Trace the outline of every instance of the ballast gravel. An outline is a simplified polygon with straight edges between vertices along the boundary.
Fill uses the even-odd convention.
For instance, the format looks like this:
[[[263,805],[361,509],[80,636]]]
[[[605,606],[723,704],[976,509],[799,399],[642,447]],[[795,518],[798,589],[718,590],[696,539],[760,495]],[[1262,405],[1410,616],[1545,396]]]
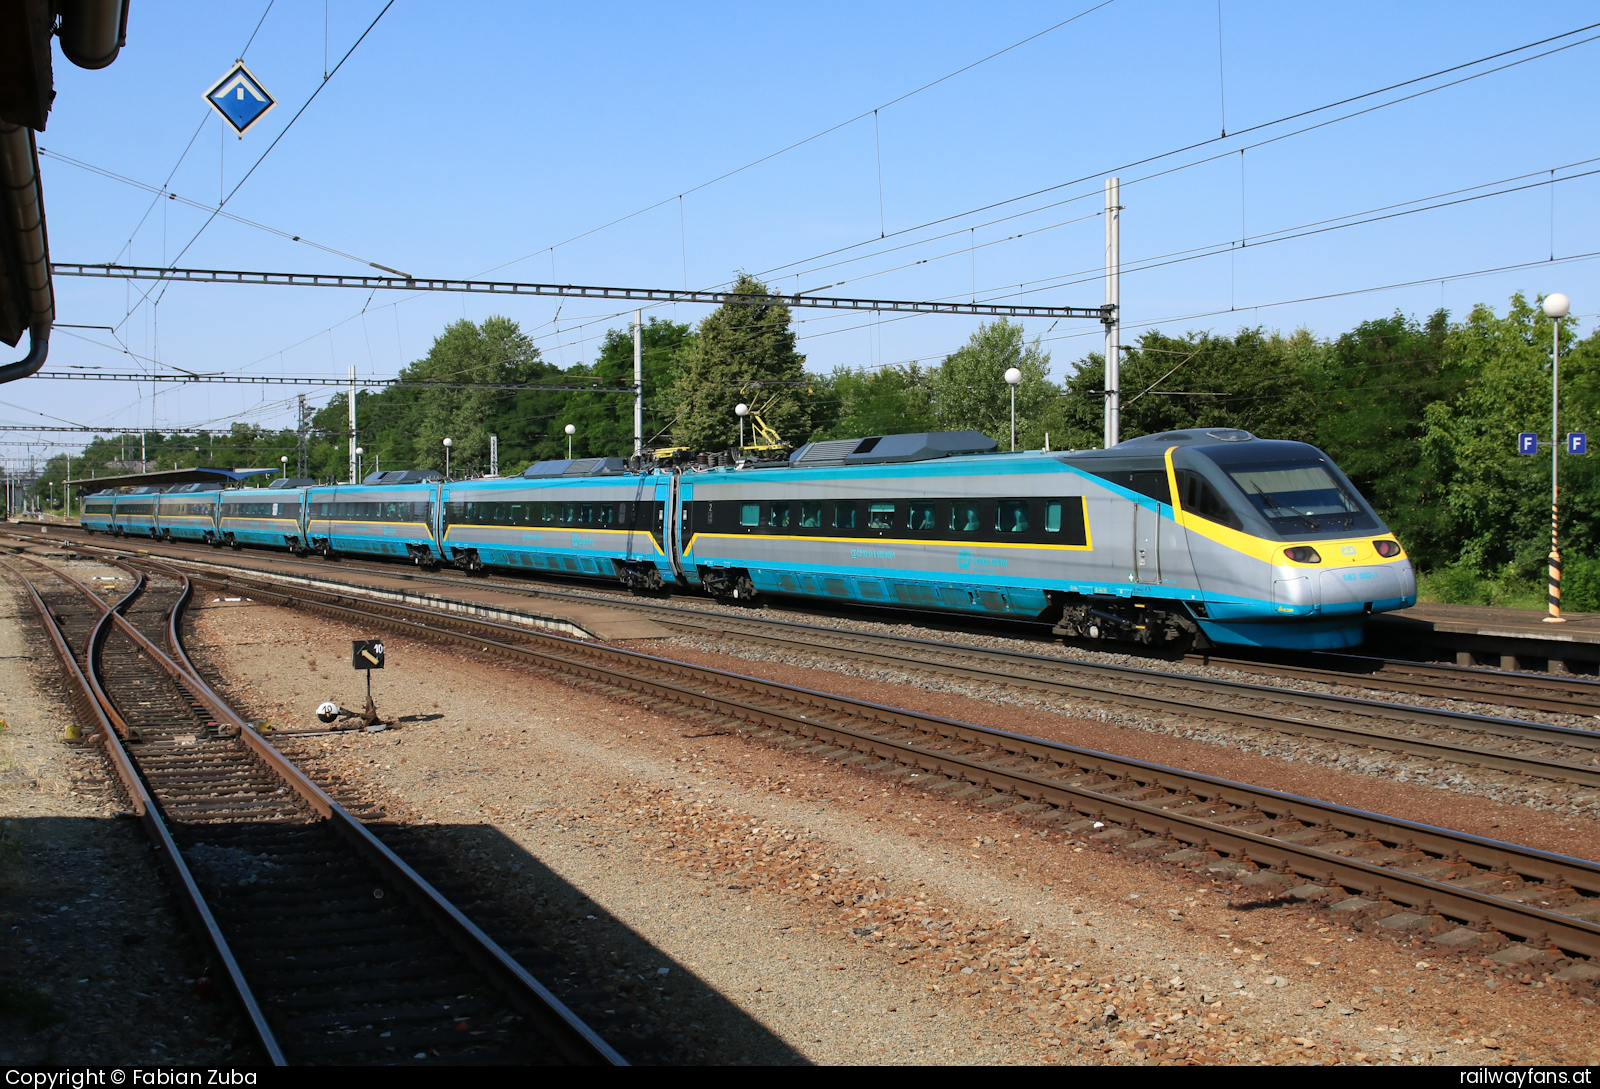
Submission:
[[[761,669],[768,666],[837,674],[902,691],[912,687],[933,697],[943,694],[960,700],[1038,712],[1047,717],[1028,719],[1062,728],[1065,722],[1091,722],[1228,748],[1244,753],[1443,791],[1454,797],[1471,795],[1589,822],[1600,815],[1600,792],[1592,787],[1365,747],[1349,742],[1312,738],[1263,727],[1221,721],[1198,709],[1192,712],[1144,712],[1108,700],[1042,694],[1023,687],[942,674],[934,664],[926,670],[903,669],[884,663],[852,659],[847,652],[827,653],[775,648],[732,638],[682,636],[638,644],[654,653],[729,668],[714,658],[735,658],[751,665],[740,669],[779,679]],[[1052,738],[1085,745],[1059,733],[1042,733]],[[894,702],[892,692],[876,697],[882,702]],[[992,717],[970,719],[995,725]]]
[[[318,772],[390,813],[454,835],[462,878],[500,884],[532,905],[558,895],[593,908],[555,918],[605,1009],[683,1047],[688,1060],[710,1063],[1548,1063],[1600,1060],[1590,1001],[1544,979],[1514,984],[1462,959],[1360,931],[1314,905],[1257,904],[1221,880],[1091,847],[1029,821],[933,795],[736,733],[726,721],[474,653],[387,637],[388,666],[373,682],[379,710],[402,721],[386,733],[316,734],[312,709],[326,698],[358,706],[361,678],[347,668],[349,639],[378,635],[248,602],[208,604],[198,612],[193,640],[239,710],[270,722],[284,746],[316,751]],[[938,702],[952,718],[982,707],[1027,731],[1046,713],[788,666],[705,655],[717,665],[889,703]],[[1296,769],[1304,788],[1348,785],[1394,797],[1397,786],[1105,724],[1073,723],[1071,728],[1191,766],[1202,753],[1218,764]],[[1482,815],[1544,816],[1470,797]],[[640,997],[657,973],[664,998]]]

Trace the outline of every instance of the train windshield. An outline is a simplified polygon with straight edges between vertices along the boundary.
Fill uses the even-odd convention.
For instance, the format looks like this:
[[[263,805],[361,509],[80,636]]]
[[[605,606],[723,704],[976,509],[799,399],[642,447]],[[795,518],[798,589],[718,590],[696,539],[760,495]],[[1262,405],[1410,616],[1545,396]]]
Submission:
[[[1223,466],[1224,470],[1264,518],[1280,533],[1288,535],[1349,530],[1379,530],[1380,524],[1363,502],[1319,459],[1278,463]]]

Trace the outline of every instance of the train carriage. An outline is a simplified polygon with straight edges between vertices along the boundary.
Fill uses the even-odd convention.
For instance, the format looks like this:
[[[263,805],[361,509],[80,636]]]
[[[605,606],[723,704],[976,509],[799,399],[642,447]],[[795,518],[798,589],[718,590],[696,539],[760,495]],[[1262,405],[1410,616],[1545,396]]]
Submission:
[[[217,510],[220,491],[216,485],[204,483],[174,486],[157,498],[157,528],[159,535],[167,539],[202,541],[209,542],[213,540],[217,527]]]
[[[436,537],[439,473],[428,471],[393,471],[370,475],[362,486],[338,485],[307,488],[304,530],[308,548],[328,557],[339,554],[410,559],[414,564],[431,566],[443,559]]]
[[[993,442],[973,433],[891,436],[804,446],[783,469],[702,473],[678,485],[686,527],[682,553],[686,574],[713,594],[741,599],[760,592],[1054,620],[1060,635],[1119,639],[1158,646],[1195,640],[1288,648],[1336,648],[1361,642],[1364,614],[1414,605],[1415,576],[1397,541],[1323,452],[1304,444],[1258,440],[1242,430],[1181,431],[1131,440],[1108,450],[1003,455],[972,452]]]
[[[105,490],[83,498],[80,519],[81,527],[91,533],[96,531],[109,533],[113,524],[116,493],[110,490]]]
[[[264,487],[227,490],[219,493],[216,527],[210,539],[212,543],[238,549],[246,545],[280,548],[299,553],[307,549],[303,525],[306,489],[313,481],[281,477]]]
[[[651,474],[629,474],[622,458],[593,458],[535,463],[520,478],[449,485],[445,488],[441,535],[445,558],[470,570],[488,566],[520,568],[616,580],[640,590],[657,589],[674,576],[663,538],[665,497]]]
[[[116,496],[110,521],[106,530],[113,535],[124,536],[157,537],[156,506],[162,491],[161,487],[147,486],[134,488]]]

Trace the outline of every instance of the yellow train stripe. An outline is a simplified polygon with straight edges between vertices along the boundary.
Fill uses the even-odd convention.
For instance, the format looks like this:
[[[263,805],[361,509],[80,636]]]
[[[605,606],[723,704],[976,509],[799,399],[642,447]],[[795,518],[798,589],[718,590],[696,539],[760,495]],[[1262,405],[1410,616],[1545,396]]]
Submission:
[[[331,526],[361,526],[376,525],[402,527],[414,527],[422,530],[422,535],[428,537],[431,542],[433,538],[431,527],[424,523],[354,521],[325,518],[313,518],[308,520],[308,526],[321,523],[329,533],[341,532],[349,536],[366,536],[379,540],[386,539],[383,535],[361,534],[346,530],[334,530]],[[308,528],[308,535],[313,531]]]
[[[445,529],[445,540],[449,540],[450,531],[457,528],[491,530],[509,530],[523,532],[531,530],[543,533],[573,533],[581,535],[610,534],[630,534],[648,539],[656,553],[665,556],[664,552],[648,529],[588,529],[574,530],[563,527],[546,530],[543,526],[519,527],[489,524],[461,523],[452,523]],[[562,546],[554,544],[546,546],[540,541],[541,547],[558,548]],[[582,547],[569,545],[565,547]],[[515,542],[519,545],[523,542]]]

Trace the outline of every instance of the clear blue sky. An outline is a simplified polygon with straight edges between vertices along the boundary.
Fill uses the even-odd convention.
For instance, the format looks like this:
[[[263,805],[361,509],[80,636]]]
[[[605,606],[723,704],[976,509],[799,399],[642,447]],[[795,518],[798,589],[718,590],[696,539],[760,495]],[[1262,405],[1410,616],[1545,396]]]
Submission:
[[[1503,304],[1512,292],[1566,291],[1588,330],[1600,308],[1600,262],[1582,261],[1452,281],[1466,272],[1600,251],[1600,174],[1272,244],[1257,236],[1529,174],[1518,186],[1600,170],[1600,122],[1593,108],[1600,40],[1292,136],[1287,133],[1547,50],[1549,46],[1222,141],[1218,137],[1600,21],[1596,4],[1410,3],[1274,4],[1226,0],[1217,0],[1118,0],[931,88],[894,101],[1095,4],[960,4],[440,5],[398,0],[226,207],[228,212],[346,253],[420,275],[630,286],[718,286],[743,267],[790,291],[846,281],[828,293],[888,298],[990,297],[1095,305],[1102,300],[1102,178],[1122,176],[1124,263],[1250,238],[1246,248],[1123,275],[1125,331],[1301,327],[1332,336],[1367,317]],[[224,134],[201,95],[240,55],[267,0],[221,5],[134,4],[126,48],[111,69],[87,73],[56,57],[56,102],[42,148],[210,205],[243,176],[324,78],[368,24],[383,0],[275,0],[244,60],[282,104],[242,140]],[[552,362],[587,360],[622,307],[567,301],[300,289],[175,285],[140,304],[150,286],[57,279],[59,322],[114,327],[129,356],[105,330],[59,330],[48,366],[312,375],[391,374],[420,355],[448,321],[504,313],[523,323]],[[57,261],[159,264],[174,261],[207,213],[46,156],[43,166],[52,257]],[[141,385],[30,380],[0,389],[0,421],[43,422],[37,412],[97,426],[224,427],[236,419],[287,427],[293,389]],[[972,320],[931,315],[899,320],[796,311],[811,370],[939,359],[972,332]],[[361,273],[362,264],[220,217],[182,255],[184,267]],[[1099,325],[1035,322],[1060,374],[1099,343]],[[710,186],[711,179],[865,113],[855,122]],[[1409,281],[1421,285],[1313,301],[1295,300]],[[970,216],[959,213],[1071,182],[1052,192]],[[1138,166],[1124,165],[1210,139],[1197,149]],[[703,307],[652,311],[696,321]],[[661,201],[625,223],[565,241]]]

